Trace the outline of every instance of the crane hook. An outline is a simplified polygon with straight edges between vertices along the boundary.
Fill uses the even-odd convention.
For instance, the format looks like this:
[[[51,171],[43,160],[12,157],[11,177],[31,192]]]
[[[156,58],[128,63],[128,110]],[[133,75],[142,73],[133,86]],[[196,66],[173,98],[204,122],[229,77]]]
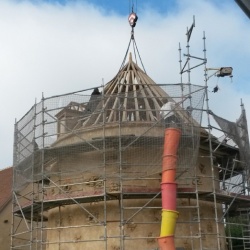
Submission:
[[[132,9],[132,13],[129,15],[128,20],[131,27],[134,28],[136,25],[136,23],[138,19],[138,17],[135,12],[134,13]]]

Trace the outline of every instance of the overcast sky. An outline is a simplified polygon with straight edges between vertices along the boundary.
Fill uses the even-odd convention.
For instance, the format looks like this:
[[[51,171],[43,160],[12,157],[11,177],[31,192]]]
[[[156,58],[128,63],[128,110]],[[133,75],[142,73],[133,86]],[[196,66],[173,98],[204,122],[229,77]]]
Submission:
[[[4,168],[12,165],[14,123],[15,119],[19,120],[31,107],[36,101],[40,101],[43,93],[47,97],[101,85],[103,77],[106,83],[115,76],[120,67],[128,45],[131,29],[127,22],[127,18],[132,0],[107,0],[69,1],[37,0],[31,1],[0,0],[0,96],[1,108],[0,141],[1,154],[0,161],[0,168]],[[243,99],[249,120],[250,114],[250,86],[249,82],[250,48],[250,21],[233,0],[139,0],[134,2],[134,7],[139,17],[135,31],[136,42],[148,75],[158,83],[176,83],[180,81],[179,70],[179,56],[178,47],[180,42],[184,54],[186,43],[185,31],[192,23],[195,14],[196,26],[193,32],[190,43],[191,54],[203,58],[203,30],[206,34],[206,43],[208,63],[208,67],[232,66],[234,70],[232,83],[229,78],[220,78],[212,77],[209,82],[210,108],[216,113],[234,122],[240,115],[240,99]],[[204,85],[202,71],[191,73],[191,83]],[[218,83],[219,90],[216,94],[211,92]]]

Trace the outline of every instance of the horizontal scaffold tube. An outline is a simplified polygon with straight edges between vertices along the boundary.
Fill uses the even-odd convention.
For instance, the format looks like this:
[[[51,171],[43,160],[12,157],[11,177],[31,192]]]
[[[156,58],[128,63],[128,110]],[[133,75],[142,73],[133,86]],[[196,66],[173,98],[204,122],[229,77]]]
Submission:
[[[176,195],[177,185],[175,182],[176,174],[177,156],[177,152],[179,144],[181,133],[180,129],[172,128],[166,128],[165,131],[164,144],[162,164],[162,180],[161,185],[162,207],[162,217],[160,237],[158,239],[158,244],[161,250],[175,250],[174,237],[175,229],[176,225],[176,221],[178,217],[178,213],[176,210]]]

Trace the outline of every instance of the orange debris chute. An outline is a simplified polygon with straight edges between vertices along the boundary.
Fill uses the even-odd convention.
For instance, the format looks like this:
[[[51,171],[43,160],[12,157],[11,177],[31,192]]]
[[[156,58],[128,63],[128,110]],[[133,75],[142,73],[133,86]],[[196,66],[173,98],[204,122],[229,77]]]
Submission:
[[[162,199],[162,214],[161,231],[160,236],[158,239],[158,244],[161,250],[175,250],[174,237],[176,222],[178,217],[178,213],[176,210],[176,199],[177,185],[175,182],[176,173],[177,153],[178,148],[181,134],[180,130],[176,128],[166,128],[165,131],[164,148],[163,152],[162,169],[161,195]]]

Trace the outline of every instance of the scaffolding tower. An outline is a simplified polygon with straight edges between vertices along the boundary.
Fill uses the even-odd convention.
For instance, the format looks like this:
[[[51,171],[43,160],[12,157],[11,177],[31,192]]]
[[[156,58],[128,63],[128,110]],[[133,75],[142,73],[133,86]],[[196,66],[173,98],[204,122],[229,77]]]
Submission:
[[[223,120],[226,125],[218,130],[224,132],[227,138],[234,138],[234,144],[230,145],[226,139],[216,137],[211,134],[211,119],[216,116],[209,110],[207,81],[205,35],[204,33],[204,58],[195,57],[190,54],[188,38],[187,46],[186,63],[182,66],[181,49],[180,56],[181,82],[177,84],[156,84],[130,57],[127,63],[110,82],[103,86],[48,98],[43,97],[40,103],[36,103],[15,125],[14,148],[13,216],[11,249],[47,249],[94,249],[119,250],[134,249],[135,243],[137,249],[150,250],[157,249],[157,239],[160,230],[161,212],[161,171],[164,131],[165,127],[176,127],[182,131],[178,152],[177,183],[177,207],[179,214],[176,228],[175,241],[178,249],[214,249],[219,250],[250,249],[249,210],[250,201],[249,192],[249,175],[248,152],[242,152],[241,147],[233,135],[233,129],[228,129],[227,121]],[[205,85],[191,85],[190,75],[191,69],[204,65],[205,71]],[[207,115],[207,126],[201,126],[203,112]],[[201,60],[195,67],[190,64],[191,59]],[[245,126],[239,133],[248,135]],[[183,81],[185,72],[188,76],[187,83]]]

